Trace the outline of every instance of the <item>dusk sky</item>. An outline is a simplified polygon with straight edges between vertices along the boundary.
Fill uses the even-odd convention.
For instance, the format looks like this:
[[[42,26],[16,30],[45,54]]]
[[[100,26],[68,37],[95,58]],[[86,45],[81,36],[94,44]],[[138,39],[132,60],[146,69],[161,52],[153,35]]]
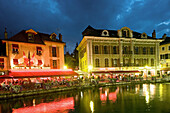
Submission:
[[[170,37],[170,0],[0,0],[0,38],[3,39],[4,37],[4,30],[6,26],[9,38],[22,30],[26,30],[31,29],[44,33],[50,34],[54,32],[57,34],[62,32],[63,37],[63,41],[66,42],[67,47],[67,51],[72,52],[75,47],[76,43],[81,41],[82,37],[82,31],[89,25],[97,29],[102,29],[115,30],[120,29],[125,26],[129,27],[132,30],[141,33],[146,32],[150,37],[155,28],[158,39],[165,33]]]

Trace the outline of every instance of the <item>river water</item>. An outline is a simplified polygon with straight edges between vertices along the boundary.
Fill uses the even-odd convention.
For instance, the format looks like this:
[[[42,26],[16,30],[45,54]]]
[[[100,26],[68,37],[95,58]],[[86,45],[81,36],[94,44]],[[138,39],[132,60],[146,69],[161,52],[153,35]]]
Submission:
[[[145,84],[131,85],[127,85],[113,86],[96,88],[80,90],[69,91],[63,92],[59,92],[41,95],[31,96],[23,98],[19,98],[4,100],[0,100],[0,113],[170,113],[170,83],[163,83],[161,84]]]

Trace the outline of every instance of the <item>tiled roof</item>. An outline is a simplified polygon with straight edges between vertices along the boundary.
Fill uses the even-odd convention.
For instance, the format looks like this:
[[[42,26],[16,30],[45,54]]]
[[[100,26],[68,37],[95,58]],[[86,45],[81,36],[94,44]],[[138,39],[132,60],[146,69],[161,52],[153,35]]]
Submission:
[[[4,39],[6,40],[9,41],[21,42],[30,43],[41,44],[45,44],[44,41],[50,41],[54,42],[65,43],[57,39],[53,40],[50,38],[51,35],[43,33],[36,32],[38,33],[34,35],[34,41],[32,42],[31,43],[28,39],[28,33],[27,35],[26,30],[23,30],[21,31],[15,35],[8,39]]]
[[[160,43],[160,45],[169,44],[170,44],[170,37],[166,37],[165,40]]]
[[[91,36],[106,37],[119,37],[118,34],[117,30],[106,30],[109,32],[109,36],[102,36],[102,32],[106,29],[95,29],[89,25],[82,33],[83,36]],[[142,33],[140,33],[133,31],[133,38],[141,39],[141,37]],[[147,36],[147,39],[155,39],[157,38],[153,38],[149,36]]]

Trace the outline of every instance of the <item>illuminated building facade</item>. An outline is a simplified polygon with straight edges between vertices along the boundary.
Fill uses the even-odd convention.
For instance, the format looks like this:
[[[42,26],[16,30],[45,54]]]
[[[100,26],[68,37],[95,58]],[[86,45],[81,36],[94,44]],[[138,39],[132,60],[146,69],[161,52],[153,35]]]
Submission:
[[[161,69],[163,74],[170,74],[170,37],[167,37],[165,33],[162,38],[165,40],[161,42],[160,45],[160,59]]]
[[[49,34],[40,33],[35,31],[31,29],[27,30],[23,30],[15,35],[8,39],[7,37],[7,33],[5,30],[5,38],[2,42],[3,47],[5,46],[4,50],[2,51],[6,51],[5,54],[1,55],[0,58],[0,71],[5,73],[1,73],[1,75],[6,74],[8,74],[6,72],[11,69],[63,69],[64,65],[64,48],[65,44],[62,40],[62,36],[63,35],[59,34],[59,39],[55,38],[58,36],[55,33]]]
[[[159,58],[160,60],[159,52],[159,48],[160,42],[163,40],[157,39],[156,38],[156,34],[155,30],[153,31],[152,36],[152,37],[149,36],[145,33],[140,33],[133,31],[129,28],[128,27],[124,27],[118,30],[110,30],[96,29],[90,26],[89,26],[82,32],[83,38],[77,48],[79,55],[79,66],[80,70],[81,70],[88,73],[88,72],[93,71],[91,72],[100,71],[128,71],[126,70],[132,71],[137,70],[141,71],[143,75],[157,75],[157,71],[159,70]],[[87,67],[93,66],[92,70],[91,70]]]

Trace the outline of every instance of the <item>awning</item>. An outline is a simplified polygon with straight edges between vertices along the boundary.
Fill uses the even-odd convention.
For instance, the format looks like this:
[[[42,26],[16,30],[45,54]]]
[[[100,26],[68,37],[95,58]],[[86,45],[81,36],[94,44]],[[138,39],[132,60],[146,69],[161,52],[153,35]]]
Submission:
[[[22,69],[24,70],[12,70],[10,71],[10,75],[14,77],[12,78],[30,78],[45,77],[50,77],[65,76],[79,76],[77,73],[69,69],[65,70],[57,69],[24,69],[26,70]]]
[[[161,71],[170,71],[170,68],[162,68]]]
[[[137,70],[134,70],[130,71],[97,71],[91,72],[95,74],[100,74],[105,73],[112,74],[115,73],[113,74],[120,73],[118,74],[123,73],[139,73],[141,72]]]
[[[14,76],[8,75],[0,75],[0,79],[12,79],[13,77]]]

